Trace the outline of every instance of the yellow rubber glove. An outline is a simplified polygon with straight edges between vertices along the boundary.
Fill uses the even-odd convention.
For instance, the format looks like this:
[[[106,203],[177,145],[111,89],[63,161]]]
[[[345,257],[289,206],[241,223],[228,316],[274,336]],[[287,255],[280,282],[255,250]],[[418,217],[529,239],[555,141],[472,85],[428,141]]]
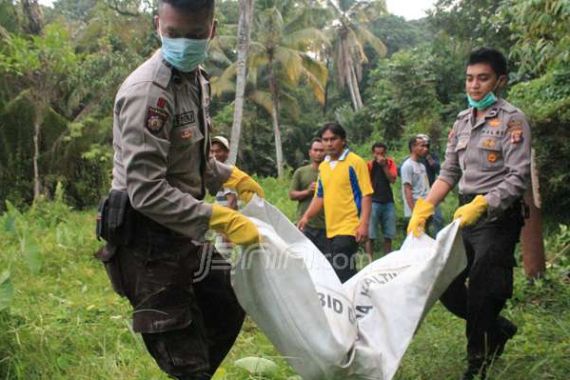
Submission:
[[[260,197],[264,198],[264,192],[260,185],[255,181],[247,174],[235,166],[234,166],[230,176],[223,186],[229,188],[236,189],[238,193],[238,197],[245,202],[249,202],[255,193]]]
[[[407,233],[413,233],[414,237],[419,237],[425,230],[426,223],[429,218],[434,214],[435,207],[431,202],[426,201],[422,198],[419,198],[416,202],[414,206],[413,212],[407,228]]]
[[[477,195],[471,202],[462,206],[458,208],[454,214],[454,219],[460,219],[460,227],[463,227],[471,225],[477,222],[481,216],[485,213],[488,207],[488,203],[483,195]]]
[[[227,237],[232,243],[240,245],[252,245],[260,242],[260,236],[257,227],[246,217],[242,214],[229,208],[214,204],[212,206],[212,212],[209,223],[210,228],[227,236]]]

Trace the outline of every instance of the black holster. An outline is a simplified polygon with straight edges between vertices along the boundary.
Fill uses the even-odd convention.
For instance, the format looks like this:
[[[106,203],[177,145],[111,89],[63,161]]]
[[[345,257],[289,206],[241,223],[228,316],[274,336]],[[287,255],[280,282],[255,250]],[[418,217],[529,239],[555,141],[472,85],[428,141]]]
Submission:
[[[127,192],[112,190],[108,196],[101,201],[98,208],[96,234],[98,240],[104,239],[109,244],[116,246],[128,245],[131,241],[133,234],[133,220],[132,215],[134,212],[130,204]]]
[[[120,263],[116,254],[120,246],[126,246],[131,242],[133,235],[133,228],[134,224],[133,217],[134,211],[130,205],[127,192],[113,190],[101,201],[98,208],[96,230],[96,235],[98,240],[104,240],[108,243],[100,249],[94,256],[103,263],[114,290],[120,295],[124,296],[123,276]]]

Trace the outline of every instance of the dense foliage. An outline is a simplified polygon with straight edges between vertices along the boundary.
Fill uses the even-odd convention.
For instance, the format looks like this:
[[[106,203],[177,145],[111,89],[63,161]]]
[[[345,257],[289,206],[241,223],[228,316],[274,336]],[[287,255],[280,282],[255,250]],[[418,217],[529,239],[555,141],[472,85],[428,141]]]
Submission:
[[[512,86],[505,96],[524,111],[531,118],[545,210],[558,221],[570,220],[570,201],[565,192],[569,178],[564,159],[570,157],[568,144],[570,89],[570,4],[563,0],[509,0],[461,1],[439,0],[424,20],[410,21],[386,13],[384,1],[347,0],[342,2],[293,0],[267,0],[255,2],[243,124],[237,164],[261,176],[276,176],[281,159],[276,156],[276,144],[281,145],[284,167],[295,168],[306,159],[307,144],[323,121],[337,119],[347,127],[351,144],[364,152],[374,139],[386,141],[396,156],[406,155],[405,142],[411,133],[429,132],[441,154],[447,133],[456,115],[465,105],[463,78],[465,56],[474,46],[496,46],[509,54]],[[151,27],[156,0],[56,0],[52,7],[37,7],[36,1],[0,0],[0,209],[8,199],[15,205],[29,205],[35,197],[52,197],[58,182],[63,184],[69,203],[79,207],[92,206],[109,185],[111,161],[111,132],[113,97],[122,80],[161,44]],[[230,135],[233,113],[238,5],[235,0],[220,0],[217,7],[218,35],[212,44],[207,67],[213,75],[215,133]]]
[[[21,212],[11,205],[0,217],[0,370],[0,378],[17,380],[40,379],[115,379],[119,380],[166,379],[146,351],[141,337],[131,331],[131,308],[126,300],[113,293],[102,264],[92,256],[101,243],[96,240],[93,233],[94,210],[75,212],[63,202],[64,194],[60,185],[55,192],[53,201],[38,201],[27,211]],[[509,380],[564,379],[569,372],[568,329],[570,322],[569,250],[570,246],[570,228],[562,225],[547,238],[549,277],[528,285],[521,269],[515,271],[515,294],[503,313],[518,324],[521,332],[508,344],[504,355],[491,368],[491,378]],[[464,367],[464,321],[454,317],[441,306],[437,304],[424,321],[407,352],[395,378],[401,380],[458,378]],[[255,379],[300,380],[285,360],[251,320],[246,321],[237,342],[215,376],[215,380],[251,380]],[[269,177],[260,180],[270,202],[276,205],[290,217],[294,215],[295,204],[286,197],[289,178],[279,179]],[[358,256],[363,263],[366,255]]]

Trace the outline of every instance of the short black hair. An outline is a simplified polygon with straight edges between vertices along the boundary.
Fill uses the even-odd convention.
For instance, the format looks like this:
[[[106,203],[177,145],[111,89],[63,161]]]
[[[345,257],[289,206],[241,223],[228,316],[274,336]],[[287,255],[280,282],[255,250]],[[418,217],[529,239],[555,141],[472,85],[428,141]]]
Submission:
[[[492,48],[480,48],[471,52],[467,62],[467,66],[482,63],[489,64],[497,76],[506,75],[508,74],[507,64],[507,60],[505,56],[499,50]]]
[[[346,132],[345,130],[339,123],[335,122],[328,122],[323,125],[323,126],[319,131],[318,135],[322,138],[323,134],[327,131],[331,132],[335,135],[339,137],[343,140],[346,140]]]
[[[411,152],[413,147],[419,142],[417,141],[422,141],[429,145],[429,140],[425,138],[427,137],[427,136],[423,134],[419,134],[412,137],[411,137],[408,143],[408,147],[410,152]]]
[[[387,146],[383,143],[381,142],[377,142],[373,144],[371,149],[373,153],[376,148],[382,148],[386,150],[387,150]]]
[[[322,143],[322,139],[318,137],[316,137],[312,139],[309,146],[309,149],[312,149],[314,143],[319,142],[317,143]]]
[[[159,10],[162,4],[168,4],[175,8],[180,10],[185,11],[195,12],[204,10],[209,12],[208,14],[212,15],[214,11],[215,5],[215,0],[159,0],[158,2]]]

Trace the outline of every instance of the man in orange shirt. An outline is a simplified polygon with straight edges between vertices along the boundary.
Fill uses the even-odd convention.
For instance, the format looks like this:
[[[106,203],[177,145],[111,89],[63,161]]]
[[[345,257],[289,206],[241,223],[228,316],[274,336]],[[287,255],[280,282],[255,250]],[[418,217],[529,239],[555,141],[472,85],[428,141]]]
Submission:
[[[395,236],[396,232],[396,216],[393,195],[391,185],[396,181],[397,173],[397,168],[394,160],[386,155],[387,147],[384,143],[377,142],[372,147],[372,151],[374,159],[368,162],[368,167],[374,192],[372,195],[372,205],[369,226],[369,239],[365,245],[365,249],[371,260],[373,259],[374,242],[377,238],[378,223],[381,225],[384,239],[384,255],[392,251],[392,240]]]

